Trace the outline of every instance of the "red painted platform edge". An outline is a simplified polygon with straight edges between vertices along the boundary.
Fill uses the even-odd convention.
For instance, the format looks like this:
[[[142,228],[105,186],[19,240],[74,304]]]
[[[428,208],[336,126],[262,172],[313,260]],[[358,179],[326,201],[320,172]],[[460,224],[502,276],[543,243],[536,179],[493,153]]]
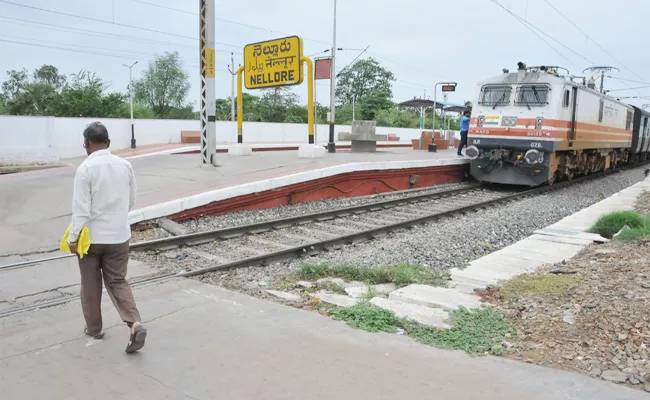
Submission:
[[[252,150],[254,152],[277,151],[297,151],[299,148],[299,146],[288,146],[284,147],[253,147]],[[377,144],[377,148],[409,148],[413,146],[410,144]],[[190,150],[186,151],[175,152],[172,154],[199,154],[201,150]],[[336,148],[339,149],[351,149],[351,145],[337,145]],[[226,153],[229,151],[226,149],[217,149],[216,152],[219,153]]]
[[[246,210],[263,209],[333,198],[366,196],[379,193],[425,187],[440,184],[460,182],[468,174],[469,166],[465,164],[417,168],[351,172],[286,186],[272,190],[240,196],[215,202],[178,213],[167,217],[177,222],[182,222],[202,216],[224,214]]]

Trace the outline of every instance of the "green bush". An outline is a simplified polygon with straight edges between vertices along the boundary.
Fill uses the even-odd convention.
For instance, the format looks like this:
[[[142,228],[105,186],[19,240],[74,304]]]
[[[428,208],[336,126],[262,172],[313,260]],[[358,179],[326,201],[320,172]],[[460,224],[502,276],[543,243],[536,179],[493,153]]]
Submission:
[[[602,236],[610,239],[625,226],[627,226],[633,229],[645,227],[645,221],[643,217],[634,211],[623,211],[621,212],[615,212],[602,216],[589,230],[589,232],[600,234]]]

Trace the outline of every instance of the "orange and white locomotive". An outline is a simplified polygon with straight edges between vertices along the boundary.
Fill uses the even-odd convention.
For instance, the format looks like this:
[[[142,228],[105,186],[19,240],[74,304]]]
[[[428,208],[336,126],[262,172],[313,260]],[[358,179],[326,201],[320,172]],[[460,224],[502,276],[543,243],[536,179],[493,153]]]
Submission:
[[[559,74],[559,67],[527,67],[521,62],[517,73],[510,73],[506,69],[502,75],[479,83],[471,120],[466,154],[471,160],[471,175],[476,179],[483,182],[533,186],[600,171],[625,163],[630,163],[647,159],[650,148],[649,126],[650,113],[607,96],[596,90],[593,81],[578,83]]]

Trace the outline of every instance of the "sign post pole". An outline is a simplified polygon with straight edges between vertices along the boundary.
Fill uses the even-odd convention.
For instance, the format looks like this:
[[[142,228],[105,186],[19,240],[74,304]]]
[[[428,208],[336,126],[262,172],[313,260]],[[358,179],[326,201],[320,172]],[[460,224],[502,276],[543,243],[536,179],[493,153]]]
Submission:
[[[301,61],[305,63],[308,71],[308,136],[309,134],[308,143],[314,145],[315,144],[314,131],[314,121],[315,117],[314,108],[314,76],[313,63],[311,59],[307,57],[302,57]]]

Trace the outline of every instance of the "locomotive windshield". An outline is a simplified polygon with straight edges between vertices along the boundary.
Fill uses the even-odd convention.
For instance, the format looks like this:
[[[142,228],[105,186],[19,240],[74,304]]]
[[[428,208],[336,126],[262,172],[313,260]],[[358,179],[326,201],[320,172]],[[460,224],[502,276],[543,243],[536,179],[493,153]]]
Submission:
[[[543,106],[548,104],[548,96],[550,88],[545,85],[522,85],[517,88],[517,93],[515,102],[517,105],[532,106]]]
[[[482,88],[481,95],[479,100],[479,104],[489,106],[496,106],[510,103],[510,99],[512,87],[509,85],[487,85]]]

